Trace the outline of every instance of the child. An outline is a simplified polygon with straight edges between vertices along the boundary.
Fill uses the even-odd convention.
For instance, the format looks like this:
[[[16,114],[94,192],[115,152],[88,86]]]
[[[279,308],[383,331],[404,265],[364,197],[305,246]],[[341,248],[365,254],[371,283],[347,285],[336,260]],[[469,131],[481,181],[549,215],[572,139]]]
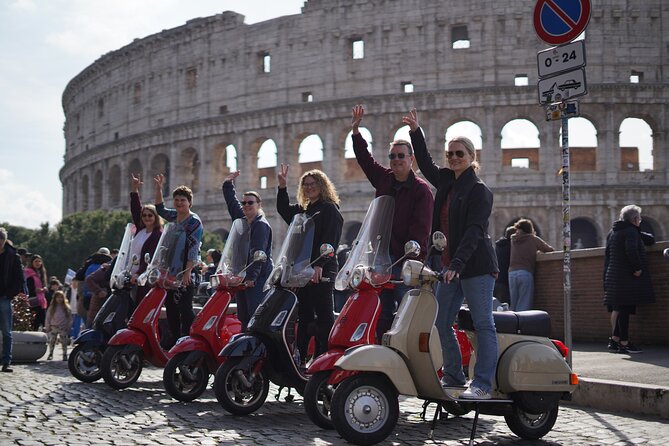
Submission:
[[[72,325],[72,311],[63,291],[59,290],[54,292],[52,301],[49,306],[47,311],[45,325],[45,331],[49,336],[49,354],[47,358],[50,361],[53,357],[53,353],[58,335],[59,336],[63,351],[63,360],[67,361],[67,346],[69,342],[69,332]]]

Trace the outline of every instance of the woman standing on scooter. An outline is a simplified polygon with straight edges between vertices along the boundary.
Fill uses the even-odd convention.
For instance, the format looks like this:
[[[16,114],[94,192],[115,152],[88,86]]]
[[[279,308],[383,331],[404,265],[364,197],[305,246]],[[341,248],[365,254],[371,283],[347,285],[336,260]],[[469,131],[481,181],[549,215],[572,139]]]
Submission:
[[[259,194],[254,191],[244,192],[242,202],[237,199],[233,180],[241,173],[237,171],[228,175],[222,185],[223,194],[232,220],[245,218],[250,227],[250,243],[247,264],[251,264],[253,260],[253,254],[260,249],[267,254],[267,262],[255,262],[247,269],[245,279],[246,290],[236,293],[237,311],[237,316],[242,325],[242,331],[246,332],[248,322],[263,299],[263,286],[273,268],[271,248],[272,244],[272,230],[261,207],[261,199]]]
[[[493,194],[475,173],[478,168],[475,150],[470,140],[463,137],[455,138],[448,143],[447,157],[450,168],[439,168],[433,161],[427,149],[423,134],[419,126],[416,110],[412,109],[402,122],[410,126],[410,134],[418,166],[425,177],[437,189],[433,216],[432,231],[440,230],[447,236],[448,244],[442,255],[444,281],[437,287],[437,297],[439,308],[436,322],[440,337],[444,359],[442,383],[447,386],[461,386],[465,384],[461,354],[452,326],[465,297],[473,319],[478,342],[473,380],[468,389],[461,394],[461,398],[478,399],[490,399],[498,352],[496,333],[492,312],[493,287],[499,270],[494,249],[488,231],[488,224],[493,202]]]
[[[278,178],[277,210],[286,223],[290,224],[294,215],[304,213],[313,218],[315,231],[310,260],[314,261],[314,273],[310,284],[298,291],[297,295],[299,304],[298,315],[299,320],[297,342],[302,364],[305,362],[309,338],[307,327],[316,318],[316,356],[326,351],[328,336],[334,322],[333,303],[333,287],[338,268],[336,256],[320,258],[320,245],[326,243],[334,247],[338,247],[344,220],[339,211],[339,199],[334,186],[325,173],[317,169],[308,171],[301,176],[297,193],[298,204],[290,204],[287,189],[286,180],[289,166],[282,164]],[[325,277],[329,281],[321,281]]]
[[[133,265],[131,269],[132,279],[132,283],[136,283],[137,277],[145,271],[148,265],[145,259],[145,255],[153,256],[162,232],[162,220],[153,204],[142,205],[139,194],[139,188],[143,184],[139,174],[132,174],[130,198],[130,205],[133,222],[136,228],[136,232],[133,241],[130,256],[137,255],[139,263]],[[146,285],[137,288],[135,304],[138,305],[152,286]]]

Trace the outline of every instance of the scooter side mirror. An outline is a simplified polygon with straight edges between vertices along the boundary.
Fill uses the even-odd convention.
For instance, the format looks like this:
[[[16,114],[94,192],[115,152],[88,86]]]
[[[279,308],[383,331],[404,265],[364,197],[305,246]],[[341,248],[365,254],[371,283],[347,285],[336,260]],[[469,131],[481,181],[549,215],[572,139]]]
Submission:
[[[446,237],[442,232],[438,231],[437,231],[433,234],[432,239],[433,247],[439,251],[443,251],[445,250],[447,245],[447,241]]]
[[[139,263],[139,258],[137,254],[133,254],[131,260],[131,264],[134,265],[138,265]],[[148,253],[147,254],[148,256]]]
[[[417,256],[420,254],[421,250],[420,244],[415,241],[411,240],[407,242],[406,242],[404,246],[405,257],[406,256]]]
[[[149,253],[145,253],[144,258],[145,263],[148,264],[150,263],[151,259],[151,257]]]
[[[325,243],[320,246],[320,257],[332,257],[334,254],[334,250],[333,246],[327,243]]]
[[[259,262],[263,263],[267,261],[267,256],[265,252],[261,250],[258,250],[254,252],[253,257],[253,262]]]

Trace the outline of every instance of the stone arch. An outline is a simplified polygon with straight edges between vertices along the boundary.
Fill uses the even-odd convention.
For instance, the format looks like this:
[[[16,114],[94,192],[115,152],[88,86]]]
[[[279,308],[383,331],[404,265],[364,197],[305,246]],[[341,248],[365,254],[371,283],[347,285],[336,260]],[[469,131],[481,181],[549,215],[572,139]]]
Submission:
[[[472,142],[476,151],[476,155],[478,163],[481,164],[481,155],[483,144],[483,136],[481,127],[473,121],[467,120],[462,120],[452,123],[446,130],[444,140],[444,150],[448,151],[448,145],[449,141],[456,137],[461,136],[469,138]]]
[[[109,171],[109,179],[108,181],[110,190],[109,191],[110,206],[119,206],[121,203],[121,169],[119,165],[113,165]]]
[[[196,194],[199,188],[200,164],[200,160],[196,149],[192,147],[188,147],[181,152],[178,169],[182,176],[182,184],[188,186]]]
[[[654,235],[656,241],[663,240],[663,236],[662,232],[661,227],[657,221],[651,217],[650,217],[642,213],[642,220],[640,226],[641,231],[650,233]]]
[[[627,117],[621,123],[619,128],[620,160],[621,171],[642,171],[654,169],[653,144],[653,132],[652,128],[645,119],[633,117]]]
[[[531,169],[535,170],[539,170],[539,150],[540,146],[539,131],[538,127],[530,120],[523,118],[517,118],[509,121],[502,127],[501,132],[502,166],[518,167]]]
[[[86,174],[82,177],[80,187],[81,193],[82,207],[82,211],[89,211],[89,178]]]
[[[210,170],[213,166],[213,175],[210,174],[209,189],[213,189],[217,188],[226,176],[230,173],[238,170],[237,165],[237,152],[235,146],[232,144],[220,143],[215,146],[212,154]]]
[[[311,164],[323,161],[324,149],[324,145],[322,140],[318,134],[313,133],[302,138],[298,146],[298,162],[301,164]]]
[[[353,150],[352,135],[352,131],[349,131],[345,137],[344,148],[344,158],[349,159],[354,159],[355,155]],[[372,154],[373,143],[374,145],[373,137],[371,132],[368,128],[364,127],[359,127],[359,131],[368,144],[368,151]]]
[[[600,241],[601,239],[596,224],[590,219],[586,217],[578,217],[571,220],[570,224],[571,228],[571,249],[578,249],[593,248],[601,245]]]
[[[273,187],[277,185],[276,174],[276,168],[278,164],[278,149],[276,144],[272,138],[261,138],[255,141],[257,158],[256,167],[257,165],[258,179],[260,189],[265,189]]]
[[[93,179],[93,200],[92,209],[102,209],[102,199],[103,179],[103,175],[101,170],[97,170],[94,174]]]
[[[170,192],[171,181],[170,170],[170,164],[169,157],[163,153],[159,153],[152,158],[150,164],[150,168],[152,173],[156,174],[162,173],[165,178],[163,184],[163,189],[162,191],[163,197],[169,196]],[[151,178],[147,178],[148,181]]]
[[[405,140],[410,142],[411,141],[410,137],[409,132],[410,129],[408,125],[404,125],[395,129],[395,130],[392,137],[392,139],[388,142],[393,141],[400,139]]]
[[[568,128],[570,167],[570,171],[597,171],[598,136],[596,127],[590,120],[584,117],[577,117],[568,119]],[[558,138],[557,147],[561,147],[562,135],[561,126],[558,131]]]

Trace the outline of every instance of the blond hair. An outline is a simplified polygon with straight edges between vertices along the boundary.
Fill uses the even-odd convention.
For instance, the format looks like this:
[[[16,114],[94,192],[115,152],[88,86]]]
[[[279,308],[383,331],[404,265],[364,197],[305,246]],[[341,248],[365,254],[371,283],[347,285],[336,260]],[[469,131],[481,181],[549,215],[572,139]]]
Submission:
[[[54,293],[48,308],[47,313],[52,317],[56,307],[58,306],[56,299],[57,297],[62,296],[63,298],[63,305],[65,308],[68,315],[71,315],[72,311],[68,300],[63,291],[57,289]]]
[[[477,160],[476,151],[473,142],[469,138],[462,136],[458,136],[451,139],[448,143],[448,148],[453,143],[459,143],[463,145],[473,160],[471,164],[472,168],[477,172],[478,172],[480,166]]]
[[[306,177],[312,177],[317,184],[320,190],[320,198],[324,201],[333,203],[339,205],[340,200],[337,194],[335,186],[329,179],[325,173],[318,169],[315,169],[304,172],[300,178],[297,193],[297,199],[299,204],[304,208],[308,207],[309,201],[303,191],[303,182]]]

